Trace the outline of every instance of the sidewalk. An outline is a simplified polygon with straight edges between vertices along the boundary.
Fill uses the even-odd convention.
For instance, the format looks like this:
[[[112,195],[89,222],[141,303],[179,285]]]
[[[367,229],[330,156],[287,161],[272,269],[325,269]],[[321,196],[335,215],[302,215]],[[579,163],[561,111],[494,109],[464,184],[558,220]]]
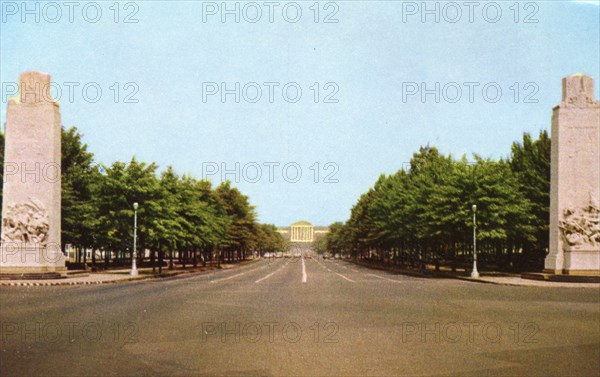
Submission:
[[[587,283],[567,282],[545,281],[540,280],[526,279],[519,277],[482,276],[478,278],[473,278],[461,276],[454,277],[461,280],[499,285],[520,286],[550,287],[571,288],[591,288],[600,290],[600,283]]]
[[[250,260],[232,264],[221,264],[221,270],[215,266],[199,267],[189,267],[185,269],[178,267],[172,270],[163,267],[163,274],[153,273],[151,267],[138,268],[139,275],[134,277],[130,275],[130,269],[120,269],[98,272],[89,272],[73,274],[61,279],[20,280],[0,280],[0,286],[63,286],[86,285],[94,285],[125,282],[161,278],[168,278],[184,274],[204,274],[238,267],[251,263],[256,260]]]

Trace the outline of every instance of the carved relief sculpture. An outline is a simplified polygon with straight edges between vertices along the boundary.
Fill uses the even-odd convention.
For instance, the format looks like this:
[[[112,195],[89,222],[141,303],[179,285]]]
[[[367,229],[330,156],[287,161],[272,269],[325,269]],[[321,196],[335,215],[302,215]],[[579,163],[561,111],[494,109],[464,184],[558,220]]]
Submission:
[[[9,242],[31,244],[35,244],[44,247],[46,246],[49,227],[49,217],[47,211],[34,201],[30,199],[29,203],[20,203],[9,206],[6,216],[3,220],[2,229],[2,242]]]
[[[590,196],[590,204],[587,208],[565,209],[562,217],[559,221],[559,225],[564,242],[573,250],[595,249],[600,248],[600,209],[598,205],[598,201]]]

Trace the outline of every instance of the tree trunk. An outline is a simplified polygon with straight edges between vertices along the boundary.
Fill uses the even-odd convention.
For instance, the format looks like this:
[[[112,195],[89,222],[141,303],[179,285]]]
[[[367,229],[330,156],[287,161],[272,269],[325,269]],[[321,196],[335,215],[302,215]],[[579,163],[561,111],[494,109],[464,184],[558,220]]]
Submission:
[[[152,272],[155,273],[156,271],[156,267],[155,263],[156,255],[155,257],[156,250],[152,248],[151,251],[150,259],[151,259]]]
[[[159,260],[159,274],[162,274],[162,269],[164,257],[164,253],[161,248],[160,250],[159,248],[159,256],[158,254]]]

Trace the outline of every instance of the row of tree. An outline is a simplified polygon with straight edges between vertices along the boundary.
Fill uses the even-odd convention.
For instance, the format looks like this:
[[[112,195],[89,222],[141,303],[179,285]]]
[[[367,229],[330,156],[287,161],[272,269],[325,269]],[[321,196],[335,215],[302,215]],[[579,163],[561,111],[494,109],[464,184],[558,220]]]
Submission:
[[[473,244],[473,212],[472,205],[476,205],[477,224],[478,260],[483,268],[505,270],[541,270],[548,250],[550,169],[550,139],[546,131],[541,131],[537,140],[533,140],[529,134],[525,134],[521,143],[513,143],[511,157],[497,161],[476,156],[470,163],[464,155],[460,160],[442,154],[434,147],[422,147],[411,159],[409,171],[401,170],[394,174],[380,176],[375,185],[362,195],[352,209],[350,218],[344,223],[335,223],[330,226],[330,232],[317,246],[318,251],[345,255],[353,258],[368,259],[415,268],[427,263],[452,266],[453,270],[460,266],[467,267],[472,260]]]
[[[62,245],[70,245],[76,249],[78,262],[85,263],[86,254],[84,250],[102,251],[105,265],[129,263],[132,255],[134,210],[133,203],[138,203],[137,217],[138,221],[137,242],[139,263],[143,263],[144,251],[148,249],[152,265],[162,268],[163,260],[168,259],[171,268],[176,257],[183,265],[209,261],[220,262],[245,260],[250,254],[278,251],[286,247],[285,242],[274,225],[258,223],[254,207],[249,203],[248,198],[226,181],[213,189],[210,182],[187,175],[179,176],[171,166],[158,175],[158,165],[140,162],[134,158],[128,163],[116,162],[109,167],[94,163],[93,154],[89,152],[76,128],[62,131]],[[4,166],[4,137],[0,132],[0,157]],[[92,264],[96,265],[96,252],[91,252]]]

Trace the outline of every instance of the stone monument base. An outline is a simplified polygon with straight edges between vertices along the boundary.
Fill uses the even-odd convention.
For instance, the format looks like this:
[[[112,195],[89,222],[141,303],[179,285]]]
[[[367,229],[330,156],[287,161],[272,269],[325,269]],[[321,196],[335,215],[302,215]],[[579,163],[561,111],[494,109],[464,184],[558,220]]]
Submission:
[[[556,274],[553,272],[548,273],[548,272],[525,273],[521,274],[521,278],[526,279],[544,281],[552,282],[585,283],[591,283],[600,284],[600,275],[578,275]]]
[[[31,273],[35,274],[46,273],[59,273],[68,271],[66,266],[25,266],[21,267],[17,266],[11,266],[9,267],[0,267],[0,274],[20,274]]]
[[[0,280],[37,280],[58,279],[65,279],[68,275],[55,272],[48,272],[44,273],[0,273]]]
[[[564,268],[561,270],[546,269],[542,272],[551,274],[560,275],[589,276],[600,276],[600,248],[590,249],[576,249],[568,248],[564,251],[563,258],[564,256],[563,264]]]
[[[67,271],[64,255],[58,246],[54,247],[50,246],[43,247],[39,245],[31,244],[18,244],[7,242],[0,247],[0,257],[1,261],[0,270],[0,275],[9,275],[13,276],[20,275],[30,275],[26,278],[49,278],[41,275],[49,274],[49,276],[59,275]]]
[[[561,270],[552,270],[544,269],[543,272],[545,274],[561,275],[574,276],[599,276],[600,278],[600,270],[565,270],[567,269]]]

